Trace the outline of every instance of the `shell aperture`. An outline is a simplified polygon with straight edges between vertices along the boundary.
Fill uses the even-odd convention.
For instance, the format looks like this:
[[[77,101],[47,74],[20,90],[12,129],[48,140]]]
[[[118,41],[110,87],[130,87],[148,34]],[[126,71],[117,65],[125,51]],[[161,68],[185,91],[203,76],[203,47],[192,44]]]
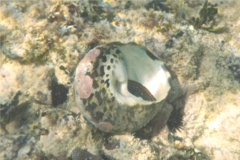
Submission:
[[[164,101],[170,89],[169,81],[170,75],[166,70],[162,62],[146,49],[141,46],[134,43],[123,44],[121,43],[111,43],[104,45],[98,46],[87,53],[77,66],[74,84],[75,94],[75,98],[80,111],[87,120],[97,128],[102,131],[115,133],[128,132],[133,132],[137,130],[148,123],[158,112],[162,110]]]

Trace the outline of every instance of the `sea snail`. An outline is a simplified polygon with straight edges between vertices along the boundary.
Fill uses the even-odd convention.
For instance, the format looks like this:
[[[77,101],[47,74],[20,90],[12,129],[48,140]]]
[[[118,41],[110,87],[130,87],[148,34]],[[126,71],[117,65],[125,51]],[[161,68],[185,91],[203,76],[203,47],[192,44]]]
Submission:
[[[134,132],[147,124],[158,113],[162,111],[164,101],[170,89],[169,78],[170,80],[170,74],[165,68],[162,61],[161,61],[153,54],[145,48],[134,43],[130,43],[124,44],[115,42],[104,45],[98,46],[88,52],[80,62],[77,67],[75,75],[74,86],[76,103],[85,119],[101,131],[113,133]]]

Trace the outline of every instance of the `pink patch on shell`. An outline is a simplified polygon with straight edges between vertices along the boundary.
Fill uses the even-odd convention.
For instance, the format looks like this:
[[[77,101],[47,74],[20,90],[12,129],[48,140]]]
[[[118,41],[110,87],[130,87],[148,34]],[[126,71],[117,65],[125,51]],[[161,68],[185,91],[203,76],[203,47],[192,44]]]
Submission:
[[[93,62],[97,59],[95,58],[98,57],[101,51],[98,49],[92,49],[94,50],[90,50],[85,56],[82,61],[83,63],[87,62],[91,62],[89,61]]]
[[[87,76],[82,76],[81,80],[81,84],[78,89],[79,89],[79,94],[80,98],[88,98],[91,94],[92,92],[93,94],[93,87],[92,89],[93,79],[92,81],[91,77]]]
[[[96,59],[99,55],[101,51],[98,49],[94,49],[90,51],[89,51],[85,56],[80,62],[76,70],[75,84],[75,88],[79,94],[80,98],[88,98],[94,91],[93,86],[92,88],[93,81],[91,77],[85,74],[87,73],[87,72],[92,70],[93,69],[93,65],[92,65],[96,60]]]

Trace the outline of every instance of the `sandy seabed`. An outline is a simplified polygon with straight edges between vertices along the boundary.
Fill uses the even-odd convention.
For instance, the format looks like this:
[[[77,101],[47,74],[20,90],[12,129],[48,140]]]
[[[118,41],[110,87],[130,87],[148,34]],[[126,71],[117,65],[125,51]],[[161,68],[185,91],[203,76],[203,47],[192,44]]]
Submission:
[[[240,4],[239,0],[209,0],[208,10],[206,23],[202,23],[200,12],[205,2],[204,0],[167,0],[166,2],[141,0],[118,1],[114,0],[93,1],[81,0],[67,0],[59,1],[55,0],[29,1],[0,1],[0,159],[93,159],[128,160],[167,159],[171,160],[186,159],[236,160],[240,158],[240,85],[240,14],[239,10]],[[183,122],[182,128],[175,133],[170,133],[166,126],[160,133],[149,139],[141,139],[129,133],[118,135],[107,135],[95,129],[84,120],[75,103],[72,83],[76,66],[82,57],[92,48],[100,44],[110,43],[117,41],[123,43],[134,42],[146,47],[158,57],[162,59],[175,75],[182,89],[186,91]],[[211,14],[215,7],[218,11],[212,19]]]

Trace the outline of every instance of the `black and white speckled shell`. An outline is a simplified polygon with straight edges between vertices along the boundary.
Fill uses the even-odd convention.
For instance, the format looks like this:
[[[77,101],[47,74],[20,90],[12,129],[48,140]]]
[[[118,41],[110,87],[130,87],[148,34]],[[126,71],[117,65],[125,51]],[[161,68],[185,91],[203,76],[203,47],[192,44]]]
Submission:
[[[88,52],[78,65],[75,78],[74,86],[77,105],[85,118],[86,119],[97,128],[105,132],[117,133],[126,132],[133,132],[139,129],[145,125],[162,109],[164,101],[170,88],[168,80],[170,76],[164,67],[162,62],[146,49],[134,43],[123,44],[119,43],[111,43],[105,45],[99,46]],[[157,78],[151,78],[155,76],[155,72],[159,74]],[[161,70],[161,77],[160,77],[160,71],[157,70]],[[159,84],[152,84],[154,83],[158,83],[159,78]],[[151,85],[151,80],[153,81]],[[159,92],[156,88],[160,90]]]

